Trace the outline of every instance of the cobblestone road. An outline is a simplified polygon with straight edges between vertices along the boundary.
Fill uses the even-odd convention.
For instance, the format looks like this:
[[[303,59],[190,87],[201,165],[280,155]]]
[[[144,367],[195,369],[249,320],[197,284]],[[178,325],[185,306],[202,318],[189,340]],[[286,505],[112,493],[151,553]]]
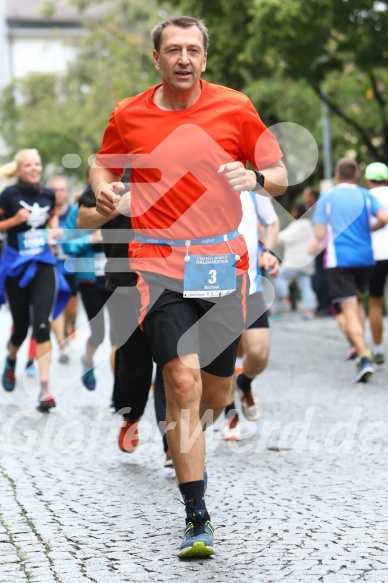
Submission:
[[[273,322],[271,363],[254,386],[261,402],[262,418],[257,425],[244,422],[244,440],[231,446],[220,441],[216,429],[207,431],[209,485],[207,499],[215,529],[216,557],[205,560],[181,561],[175,556],[185,520],[172,470],[165,468],[160,436],[155,424],[151,398],[141,428],[141,443],[134,455],[121,454],[116,444],[118,422],[109,408],[112,380],[108,359],[102,360],[106,344],[100,348],[96,392],[87,392],[79,381],[80,361],[87,326],[82,327],[70,350],[70,365],[54,364],[51,385],[59,406],[49,416],[36,412],[37,380],[24,377],[25,348],[19,357],[17,369],[18,384],[13,393],[0,392],[1,455],[0,470],[0,582],[69,583],[91,582],[104,583],[184,581],[189,582],[319,582],[388,581],[387,428],[387,369],[378,371],[368,385],[352,385],[353,364],[342,360],[346,346],[332,318],[303,323],[294,315]],[[9,314],[3,307],[0,313],[0,347],[4,347],[10,324]]]

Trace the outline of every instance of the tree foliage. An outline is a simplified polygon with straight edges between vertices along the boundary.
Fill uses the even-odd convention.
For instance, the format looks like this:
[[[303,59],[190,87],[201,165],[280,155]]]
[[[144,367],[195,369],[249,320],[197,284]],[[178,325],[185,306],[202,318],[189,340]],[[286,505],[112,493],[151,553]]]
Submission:
[[[34,74],[16,81],[3,93],[0,105],[0,120],[3,138],[11,149],[11,155],[25,147],[37,147],[45,164],[51,163],[60,168],[62,157],[66,154],[78,154],[84,164],[73,172],[82,175],[89,156],[98,150],[107,121],[117,101],[125,96],[137,94],[160,79],[153,66],[150,37],[150,30],[155,23],[169,14],[166,7],[155,0],[111,0],[111,8],[103,18],[91,18],[84,22],[85,34],[71,42],[77,43],[78,57],[64,75]]]
[[[249,95],[268,126],[284,121],[300,124],[312,133],[320,146],[321,140],[321,101],[326,100],[331,110],[333,151],[334,160],[352,149],[360,161],[388,160],[388,119],[386,98],[388,81],[388,3],[383,1],[359,0],[171,0],[165,4],[155,0],[104,0],[112,6],[103,18],[85,20],[85,34],[76,40],[79,56],[65,75],[34,75],[16,82],[4,92],[0,105],[0,120],[3,137],[15,153],[21,147],[34,146],[41,151],[44,161],[60,165],[63,154],[75,153],[81,156],[84,168],[88,156],[97,150],[109,115],[117,101],[125,96],[138,93],[159,80],[152,61],[149,31],[158,20],[177,13],[185,13],[204,18],[211,36],[207,76],[210,81],[232,87]],[[99,0],[67,0],[82,9],[99,5]],[[322,175],[318,168],[316,180]]]
[[[326,100],[334,117],[339,120],[334,133],[345,133],[343,152],[352,147],[362,160],[388,160],[387,68],[388,58],[388,3],[383,1],[365,0],[249,0],[211,0],[171,0],[184,11],[205,19],[211,34],[211,48],[209,58],[209,71],[213,78],[254,96],[255,104],[264,107],[264,117],[283,118],[282,98],[290,83],[299,86],[303,104],[302,87],[309,88],[306,94],[306,110],[312,101],[311,90],[321,100]],[[272,90],[273,100],[262,103],[259,93],[261,89],[265,99],[268,93]],[[281,97],[275,92],[279,85],[279,79],[284,81]]]

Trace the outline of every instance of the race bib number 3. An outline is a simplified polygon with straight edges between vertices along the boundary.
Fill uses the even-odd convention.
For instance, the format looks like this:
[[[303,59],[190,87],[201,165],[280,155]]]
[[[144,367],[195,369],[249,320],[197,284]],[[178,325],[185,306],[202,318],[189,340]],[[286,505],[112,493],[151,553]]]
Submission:
[[[206,256],[194,255],[186,256],[189,260],[185,259],[183,297],[199,298],[218,297],[230,294],[236,290],[236,278],[235,255],[214,255]]]
[[[42,252],[45,248],[47,244],[47,232],[43,229],[32,229],[27,231],[21,232],[17,234],[18,244],[18,250],[21,255],[36,255]]]

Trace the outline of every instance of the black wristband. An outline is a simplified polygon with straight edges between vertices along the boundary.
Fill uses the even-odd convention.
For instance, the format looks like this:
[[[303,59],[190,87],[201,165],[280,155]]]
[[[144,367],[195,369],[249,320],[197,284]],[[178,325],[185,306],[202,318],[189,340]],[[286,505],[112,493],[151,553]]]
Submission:
[[[261,253],[267,252],[276,257],[275,253],[271,250],[267,248],[264,247],[261,251]]]

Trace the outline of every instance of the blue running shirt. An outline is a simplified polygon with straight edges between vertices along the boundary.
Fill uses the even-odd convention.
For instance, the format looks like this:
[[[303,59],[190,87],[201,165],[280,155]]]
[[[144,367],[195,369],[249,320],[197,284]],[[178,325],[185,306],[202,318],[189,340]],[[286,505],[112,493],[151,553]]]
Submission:
[[[369,191],[354,184],[340,183],[321,194],[315,206],[313,224],[323,224],[327,226],[328,237],[327,250],[327,267],[359,267],[370,266],[374,264],[373,252],[371,242],[370,217],[383,207]]]

